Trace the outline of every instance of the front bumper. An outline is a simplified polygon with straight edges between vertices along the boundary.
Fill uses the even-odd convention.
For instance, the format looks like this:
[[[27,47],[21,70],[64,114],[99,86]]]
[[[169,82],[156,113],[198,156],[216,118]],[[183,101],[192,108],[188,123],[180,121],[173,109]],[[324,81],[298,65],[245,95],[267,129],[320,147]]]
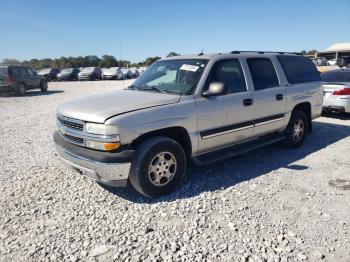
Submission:
[[[109,186],[118,187],[122,187],[127,185],[132,159],[134,151],[130,150],[125,150],[121,152],[111,153],[113,152],[103,152],[89,149],[74,145],[62,139],[57,130],[54,134],[54,139],[56,146],[56,150],[63,163],[73,170],[81,174],[91,178],[96,181]]]

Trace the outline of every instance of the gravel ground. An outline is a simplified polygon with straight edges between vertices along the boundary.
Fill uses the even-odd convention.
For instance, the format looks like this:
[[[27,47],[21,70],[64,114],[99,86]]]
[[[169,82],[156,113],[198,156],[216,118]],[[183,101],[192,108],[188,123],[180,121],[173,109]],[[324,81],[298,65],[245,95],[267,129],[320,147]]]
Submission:
[[[343,190],[330,185],[337,179],[349,179],[350,169],[350,117],[335,115],[320,118],[314,121],[314,132],[308,136],[303,147],[293,150],[286,149],[278,145],[272,145],[247,154],[200,168],[190,167],[188,176],[179,190],[168,196],[155,200],[144,199],[129,188],[125,189],[108,190],[89,180],[67,169],[56,156],[52,136],[55,126],[55,110],[58,104],[75,97],[103,92],[121,88],[123,82],[113,81],[49,83],[49,93],[31,92],[25,97],[0,97],[0,183],[2,190],[0,201],[0,261],[207,261],[350,261],[350,190]]]

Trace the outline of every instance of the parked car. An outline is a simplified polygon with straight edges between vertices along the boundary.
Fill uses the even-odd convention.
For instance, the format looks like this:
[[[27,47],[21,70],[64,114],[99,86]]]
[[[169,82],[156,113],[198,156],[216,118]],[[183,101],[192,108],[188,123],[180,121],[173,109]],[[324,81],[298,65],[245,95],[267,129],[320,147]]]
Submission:
[[[136,67],[130,67],[129,69],[131,73],[132,78],[136,78],[140,76],[140,74]]]
[[[105,69],[103,72],[103,79],[109,80],[116,79],[121,79],[123,78],[123,74],[119,67],[112,67],[108,69]]]
[[[39,71],[38,70],[38,75],[40,75],[46,77],[47,81],[52,81],[57,80],[57,76],[60,72],[60,70],[56,68],[45,68],[47,69],[43,69]]]
[[[127,68],[122,68],[120,69],[122,73],[122,79],[129,79],[133,78],[133,75],[131,71]]]
[[[136,70],[139,72],[139,75],[143,74],[146,70],[148,67],[140,67]]]
[[[79,80],[95,80],[102,79],[102,72],[101,68],[97,67],[85,67],[79,72],[78,77]]]
[[[332,111],[350,113],[350,69],[335,69],[337,70],[332,70],[321,74],[321,78],[323,82],[324,89],[323,104],[323,111]]]
[[[0,92],[14,92],[19,95],[24,96],[27,90],[32,89],[41,89],[42,92],[46,92],[48,88],[47,81],[45,77],[37,74],[35,71],[30,68],[25,67],[20,65],[0,65]]]
[[[227,54],[216,54],[168,57],[155,62],[127,89],[101,95],[82,98],[68,102],[57,108],[58,127],[54,135],[56,149],[63,162],[73,169],[102,183],[111,186],[125,186],[129,182],[140,193],[149,197],[156,197],[169,193],[177,187],[185,175],[188,161],[201,165],[249,151],[265,145],[279,141],[292,148],[301,146],[308,132],[312,130],[311,120],[320,116],[322,109],[322,83],[317,69],[309,58],[297,55],[265,52],[242,52],[237,51]]]
[[[326,58],[322,57],[318,57],[317,56],[316,61],[317,66],[327,66],[328,64],[328,60]]]
[[[78,75],[80,71],[78,68],[65,68],[67,69],[62,69],[62,71],[57,75],[57,79],[60,81],[69,81],[78,80]]]
[[[332,66],[336,65],[337,61],[337,59],[330,59],[332,60],[328,60],[328,64]]]
[[[350,56],[346,56],[338,58],[337,63],[337,64],[340,68],[345,67],[346,67],[350,68]]]

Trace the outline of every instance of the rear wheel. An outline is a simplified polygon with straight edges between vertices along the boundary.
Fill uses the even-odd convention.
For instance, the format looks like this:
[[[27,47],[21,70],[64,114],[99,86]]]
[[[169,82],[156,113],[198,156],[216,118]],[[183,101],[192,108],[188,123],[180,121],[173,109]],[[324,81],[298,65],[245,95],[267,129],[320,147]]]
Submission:
[[[48,88],[47,82],[43,81],[40,83],[40,88],[42,92],[47,92]]]
[[[26,92],[26,90],[25,85],[22,83],[17,87],[16,94],[22,96],[24,96]]]
[[[298,147],[302,145],[306,136],[306,134],[308,130],[308,123],[307,118],[304,112],[297,110],[293,112],[285,132],[287,137],[286,138],[284,142],[286,143],[284,143],[287,147],[294,148]]]
[[[168,194],[178,187],[186,170],[186,157],[183,149],[175,140],[164,137],[154,137],[147,140],[138,146],[136,150],[135,157],[132,164],[129,181],[136,191],[147,197],[157,197]]]

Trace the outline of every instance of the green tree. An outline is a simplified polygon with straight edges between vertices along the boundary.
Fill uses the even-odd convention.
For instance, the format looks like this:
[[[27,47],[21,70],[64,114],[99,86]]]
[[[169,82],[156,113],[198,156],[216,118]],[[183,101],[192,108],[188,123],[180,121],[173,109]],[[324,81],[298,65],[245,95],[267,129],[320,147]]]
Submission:
[[[101,68],[102,67],[107,68],[114,67],[118,65],[117,61],[115,57],[110,55],[103,55],[99,64]]]
[[[173,51],[174,52],[170,52],[166,57],[178,56],[181,55],[177,53]]]

